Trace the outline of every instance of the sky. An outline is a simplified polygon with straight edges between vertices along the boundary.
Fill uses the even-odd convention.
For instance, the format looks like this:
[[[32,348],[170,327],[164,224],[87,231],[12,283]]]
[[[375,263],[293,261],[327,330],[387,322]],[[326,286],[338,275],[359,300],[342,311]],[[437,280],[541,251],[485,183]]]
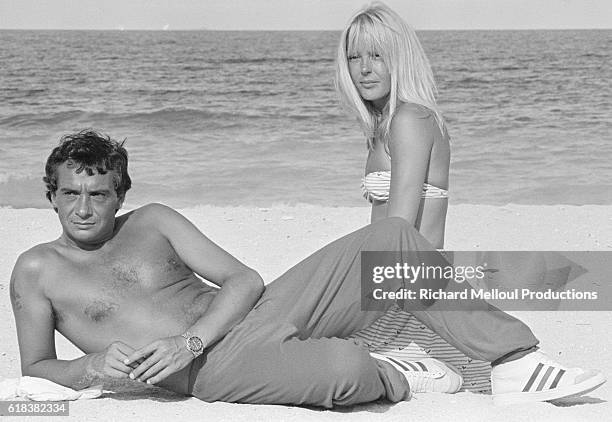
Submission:
[[[0,29],[80,29],[175,30],[198,29],[225,30],[340,30],[355,11],[365,4],[368,0],[0,0]],[[387,0],[386,4],[394,9],[415,28],[420,30],[437,29],[553,29],[612,28],[612,0]]]

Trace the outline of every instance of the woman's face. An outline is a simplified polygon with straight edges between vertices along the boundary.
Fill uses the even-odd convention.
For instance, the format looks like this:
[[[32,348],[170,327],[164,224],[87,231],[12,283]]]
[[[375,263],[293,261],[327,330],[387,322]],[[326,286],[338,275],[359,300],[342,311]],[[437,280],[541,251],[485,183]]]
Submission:
[[[391,87],[391,76],[381,54],[368,48],[362,47],[350,53],[347,57],[351,79],[363,99],[372,102],[376,109],[382,110],[386,104],[388,100]]]

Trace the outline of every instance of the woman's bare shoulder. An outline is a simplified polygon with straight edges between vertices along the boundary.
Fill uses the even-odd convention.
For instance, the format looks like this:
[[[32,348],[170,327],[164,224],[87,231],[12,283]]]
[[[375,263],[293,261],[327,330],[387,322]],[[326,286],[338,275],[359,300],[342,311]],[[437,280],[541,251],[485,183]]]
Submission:
[[[421,146],[427,149],[431,148],[435,136],[434,131],[434,126],[430,120],[432,113],[430,110],[423,106],[411,103],[402,103],[398,108],[391,123],[390,132],[390,146],[392,149],[394,144],[399,145]]]
[[[398,117],[406,119],[425,119],[434,118],[434,113],[428,108],[422,105],[414,103],[404,102],[398,105],[394,118]]]

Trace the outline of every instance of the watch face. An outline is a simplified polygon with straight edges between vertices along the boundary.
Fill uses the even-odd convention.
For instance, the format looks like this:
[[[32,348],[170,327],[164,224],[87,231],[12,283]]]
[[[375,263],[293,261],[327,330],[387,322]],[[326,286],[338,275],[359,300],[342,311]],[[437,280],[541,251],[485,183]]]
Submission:
[[[196,336],[192,336],[187,339],[187,343],[188,347],[191,351],[198,352],[203,349],[203,344],[202,340],[198,337]]]

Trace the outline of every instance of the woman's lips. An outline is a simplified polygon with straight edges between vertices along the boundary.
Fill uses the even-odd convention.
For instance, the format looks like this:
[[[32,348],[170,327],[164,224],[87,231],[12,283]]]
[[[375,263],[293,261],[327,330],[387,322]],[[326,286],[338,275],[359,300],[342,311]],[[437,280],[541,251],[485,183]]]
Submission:
[[[376,86],[378,83],[378,81],[361,81],[360,84],[365,88],[370,88]]]

